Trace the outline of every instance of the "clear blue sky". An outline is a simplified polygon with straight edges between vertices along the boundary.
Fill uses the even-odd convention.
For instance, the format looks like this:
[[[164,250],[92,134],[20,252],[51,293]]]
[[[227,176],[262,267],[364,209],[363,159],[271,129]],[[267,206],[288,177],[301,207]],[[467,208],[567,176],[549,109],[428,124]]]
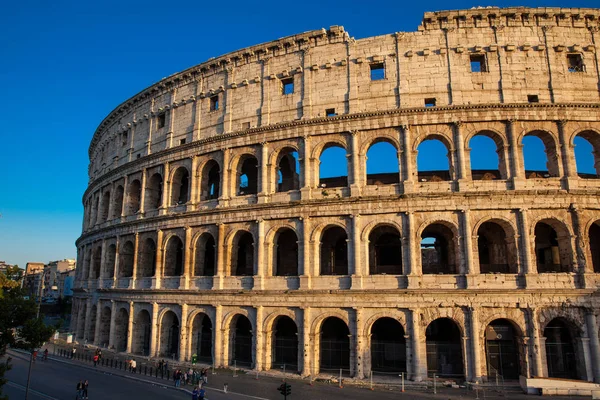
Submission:
[[[92,135],[99,122],[118,104],[161,78],[224,53],[289,35],[333,25],[342,25],[355,38],[416,29],[424,12],[449,9],[448,1],[429,1],[423,4],[395,1],[305,1],[301,2],[181,1],[176,2],[152,1],[32,1],[4,1],[0,15],[0,42],[2,53],[0,64],[1,95],[0,100],[0,131],[3,167],[0,172],[0,259],[24,267],[27,261],[46,261],[76,257],[75,241],[81,232],[82,209],[81,198],[87,184],[87,149]],[[474,6],[499,5],[598,7],[598,0],[558,1],[512,1],[455,1],[450,8],[469,8]]]

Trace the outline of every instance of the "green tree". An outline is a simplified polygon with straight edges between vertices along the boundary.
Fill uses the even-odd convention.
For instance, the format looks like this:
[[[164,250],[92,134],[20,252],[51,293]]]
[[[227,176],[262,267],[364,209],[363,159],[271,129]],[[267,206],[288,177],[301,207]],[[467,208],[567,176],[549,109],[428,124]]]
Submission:
[[[54,331],[53,327],[45,325],[42,318],[36,318],[37,308],[34,300],[25,300],[25,293],[20,287],[20,280],[23,275],[10,270],[8,276],[0,272],[0,359],[4,360],[0,364],[0,400],[5,400],[9,398],[1,393],[6,380],[3,375],[10,369],[10,358],[5,358],[8,345],[31,351],[40,346],[49,339]]]

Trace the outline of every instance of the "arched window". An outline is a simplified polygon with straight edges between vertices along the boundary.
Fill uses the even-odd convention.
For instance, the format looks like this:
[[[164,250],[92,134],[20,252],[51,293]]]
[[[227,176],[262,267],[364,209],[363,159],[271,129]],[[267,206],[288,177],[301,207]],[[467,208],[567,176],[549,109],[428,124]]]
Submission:
[[[373,275],[376,274],[381,274],[402,275],[402,261],[401,238],[397,229],[390,226],[379,226],[372,230],[369,236],[369,273]]]
[[[321,237],[321,275],[348,275],[347,236],[346,231],[340,227],[335,226],[325,229]]]
[[[110,307],[104,306],[101,311],[99,331],[98,342],[102,347],[108,347],[110,336],[111,317],[112,311]]]
[[[238,184],[238,194],[241,195],[256,194],[258,191],[258,161],[254,156],[246,155],[240,159],[239,164],[238,177],[239,175]]]
[[[117,352],[122,352],[126,351],[127,347],[127,342],[129,334],[128,326],[129,318],[129,312],[124,308],[120,308],[117,312],[115,320],[114,337],[114,347]]]
[[[278,231],[275,237],[275,251],[276,257],[275,262],[274,275],[279,276],[298,276],[298,239],[296,233],[291,229],[285,228],[279,231]]]
[[[548,376],[552,378],[579,379],[580,377],[577,366],[578,356],[576,349],[573,332],[570,326],[573,325],[560,318],[554,318],[546,327],[544,331]]]
[[[100,213],[99,220],[100,223],[105,222],[109,219],[109,214],[110,200],[111,194],[110,196],[110,191],[106,190],[103,194],[102,197]]]
[[[396,320],[392,318],[385,317],[377,320],[371,328],[371,368],[372,372],[392,373],[398,374],[407,371],[406,364],[406,348],[405,331],[401,324]]]
[[[208,233],[204,233],[197,239],[196,245],[194,275],[197,276],[213,276],[216,268],[216,246],[215,241],[212,235]]]
[[[574,150],[578,176],[582,178],[598,178],[600,175],[600,134],[592,131],[585,131],[580,133],[575,137],[574,142],[575,149]]]
[[[254,241],[252,236],[249,232],[243,231],[237,233],[234,239],[232,257],[232,275],[239,276],[250,276],[254,274]]]
[[[91,274],[90,278],[94,279],[98,279],[100,277],[101,263],[102,248],[103,247],[99,246],[94,249],[92,263],[92,267]]]
[[[422,182],[448,181],[452,179],[452,175],[450,170],[451,162],[451,156],[449,150],[443,142],[434,136],[430,136],[419,144],[417,150],[417,168],[419,181]]]
[[[485,332],[486,342],[486,353],[488,377],[493,380],[498,375],[505,379],[518,379],[521,372],[520,349],[517,338],[517,332],[510,321],[503,319],[498,319],[491,322],[487,327]]]
[[[199,313],[194,318],[192,326],[192,351],[197,355],[198,361],[210,364],[212,361],[212,338],[213,330],[210,318],[205,313]]]
[[[189,174],[186,168],[180,166],[173,175],[173,180],[171,186],[171,205],[178,205],[187,203],[189,199]]]
[[[154,240],[150,238],[146,238],[141,246],[138,261],[138,272],[139,276],[143,278],[147,277],[151,277],[155,275],[156,263],[156,251],[157,253],[156,245]]]
[[[487,131],[481,131],[470,139],[469,143],[470,153],[469,151],[472,180],[483,180],[506,179],[507,177],[504,156],[503,142],[495,133]]]
[[[201,200],[208,200],[217,199],[220,195],[220,168],[218,163],[213,160],[209,160],[203,168],[202,177]]]
[[[145,356],[149,356],[150,350],[151,326],[151,318],[149,312],[146,310],[141,310],[136,317],[134,321],[132,341],[132,350],[133,354]]]
[[[127,278],[132,277],[133,273],[134,250],[134,246],[132,242],[128,240],[121,247],[119,255],[119,278]]]
[[[160,173],[154,173],[150,178],[147,185],[146,190],[146,196],[145,207],[149,210],[158,209],[161,205],[163,192],[162,188],[163,184],[163,179]]]
[[[338,373],[341,368],[347,375],[350,365],[350,332],[345,322],[338,318],[334,317],[328,317],[322,324],[320,332],[320,372],[325,373]]]
[[[112,212],[110,217],[111,219],[118,218],[121,216],[123,205],[123,201],[124,191],[123,186],[120,185],[116,187],[113,202],[113,207]]]
[[[298,362],[298,331],[295,322],[290,318],[286,316],[279,316],[274,325],[272,341],[273,351],[272,349],[273,359],[271,369],[276,369],[281,368],[285,365],[287,371],[292,371],[297,370]]]
[[[115,273],[116,251],[116,244],[112,244],[108,246],[105,256],[105,274],[106,278],[113,278]]]
[[[451,229],[444,225],[437,223],[428,226],[421,234],[421,256],[422,270],[424,274],[458,274],[456,262],[454,235]]]
[[[370,146],[366,154],[367,159],[366,161],[367,185],[377,185],[394,184],[399,182],[399,174],[398,151],[394,145],[385,141],[379,141]]]
[[[140,210],[141,188],[140,181],[136,179],[129,183],[128,188],[127,202],[126,213],[127,215],[131,215],[135,214]]]
[[[348,170],[346,149],[338,145],[332,145],[334,144],[325,147],[319,158],[319,186],[323,188],[328,187],[348,187]]]
[[[464,376],[460,329],[455,322],[448,318],[439,318],[429,324],[426,330],[427,364],[427,368],[428,374],[435,374],[441,377],[456,378],[460,378]]]
[[[232,321],[231,326],[231,341],[232,345],[231,354],[231,364],[235,363],[238,365],[242,365],[248,367],[252,365],[253,358],[252,355],[252,343],[253,339],[252,334],[252,327],[248,318],[242,315],[236,315]]]
[[[535,248],[537,263],[538,273],[548,273],[571,272],[570,247],[570,235],[566,232],[566,228],[562,227],[554,221],[546,220],[537,223],[534,230],[535,240]],[[562,228],[560,238],[555,228]]]
[[[527,134],[523,139],[523,154],[526,178],[536,178],[559,177],[559,167],[556,147],[554,139],[549,133],[542,131],[534,131]]]
[[[183,244],[180,238],[176,236],[172,236],[169,240],[166,247],[165,257],[164,276],[181,276],[183,273],[183,265],[184,257]]]
[[[163,316],[160,327],[160,339],[159,343],[160,347],[160,355],[166,357],[173,358],[177,358],[179,353],[179,346],[180,328],[179,319],[173,311],[167,311]]]
[[[277,164],[277,192],[285,192],[299,189],[299,174],[300,168],[298,158],[298,152],[292,148],[284,148],[279,154]]]
[[[517,273],[516,266],[514,259],[514,241],[511,241],[511,248],[512,252],[509,252],[508,239],[504,230],[498,223],[487,221],[480,225],[478,232],[478,250],[480,269],[480,273]]]

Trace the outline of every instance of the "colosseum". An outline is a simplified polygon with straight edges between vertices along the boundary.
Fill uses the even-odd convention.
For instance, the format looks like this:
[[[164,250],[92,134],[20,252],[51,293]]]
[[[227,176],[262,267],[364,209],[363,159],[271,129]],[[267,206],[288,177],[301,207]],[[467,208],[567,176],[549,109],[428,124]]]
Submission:
[[[78,263],[72,324],[77,340],[121,352],[189,361],[193,356],[206,365],[242,367],[259,371],[282,368],[304,377],[342,373],[358,379],[374,374],[405,375],[416,382],[435,375],[476,382],[493,377],[554,377],[600,382],[599,316],[600,312],[600,103],[599,44],[600,10],[568,8],[485,8],[426,13],[417,30],[355,40],[340,26],[302,33],[220,56],[165,78],[117,106],[99,125],[89,146],[89,185],[83,197],[84,211],[83,233],[77,241]],[[472,142],[482,138],[495,145],[496,169],[474,168]],[[426,170],[422,145],[434,142],[444,147],[445,170]],[[525,169],[525,141],[538,139],[545,170]],[[575,143],[587,143],[593,151],[594,172],[580,172],[575,155]],[[392,148],[385,172],[369,171],[373,147]],[[329,162],[348,173],[327,177],[324,153],[343,154]]]

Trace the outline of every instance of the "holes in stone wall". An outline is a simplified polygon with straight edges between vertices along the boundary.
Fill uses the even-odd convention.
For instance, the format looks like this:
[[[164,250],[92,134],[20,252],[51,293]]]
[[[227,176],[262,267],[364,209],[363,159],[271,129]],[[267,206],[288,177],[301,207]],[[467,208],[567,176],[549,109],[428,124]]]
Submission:
[[[163,180],[162,175],[158,173],[154,173],[150,178],[147,185],[146,190],[145,207],[150,210],[157,209],[161,206],[163,193]]]
[[[113,200],[113,207],[112,212],[110,216],[110,219],[112,219],[120,217],[122,212],[123,205],[124,189],[122,185],[118,185],[115,190],[115,194]]]
[[[370,64],[370,77],[371,81],[374,81],[381,80],[385,79],[385,67],[384,63],[372,63],[374,64]]]
[[[211,276],[215,275],[217,258],[216,245],[214,237],[209,233],[203,233],[198,239],[196,244],[194,275],[197,276]]]
[[[538,273],[547,273],[570,272],[571,268],[570,253],[570,236],[564,227],[560,227],[560,236],[555,228],[558,228],[558,223],[549,220],[545,220],[536,224],[534,233],[535,239],[535,252],[537,260],[537,267]]]
[[[254,273],[254,242],[252,234],[246,231],[239,231],[234,238],[232,249],[231,275],[238,276],[252,276]]]
[[[319,186],[323,188],[336,187],[348,187],[348,166],[346,149],[336,144],[332,144],[325,147],[320,156],[319,161]]]
[[[464,376],[463,362],[460,330],[456,323],[448,318],[439,318],[430,323],[426,330],[427,366],[428,373],[433,373],[441,377],[456,378]]]
[[[127,201],[126,210],[126,215],[133,215],[140,211],[141,189],[140,181],[136,179],[130,182],[128,189]]]
[[[128,278],[132,277],[133,273],[134,251],[134,245],[131,240],[127,240],[121,247],[119,253],[119,262],[118,266],[119,272],[119,278]]]
[[[455,251],[454,234],[450,228],[444,225],[438,223],[427,226],[421,235],[421,261],[423,274],[457,274],[456,255]]]
[[[275,236],[275,243],[274,247],[275,261],[273,275],[278,276],[298,276],[298,238],[296,234],[292,229],[285,228],[278,231]]]
[[[592,179],[600,177],[600,134],[593,131],[584,131],[577,135],[574,140],[574,153],[578,175],[582,178]]]
[[[394,184],[399,182],[399,172],[398,151],[394,145],[385,141],[379,141],[370,146],[366,154],[366,160],[367,182],[368,185],[377,185]]]
[[[435,137],[428,137],[420,143],[417,149],[417,165],[418,177],[420,182],[425,182],[446,181],[451,180],[450,168],[451,162],[449,149],[443,142]]]
[[[284,148],[280,153],[277,164],[277,192],[285,192],[299,189],[299,175],[300,167],[298,159],[298,152],[292,148]]]
[[[334,226],[325,229],[322,234],[321,239],[321,244],[320,248],[321,252],[321,275],[348,275],[348,266],[347,233],[342,227]]]
[[[165,251],[165,255],[164,270],[163,275],[167,277],[172,276],[180,276],[183,274],[184,252],[183,242],[180,238],[176,236],[172,236],[168,241]]]
[[[187,169],[183,167],[179,167],[173,175],[173,178],[171,186],[171,205],[179,205],[187,203],[189,199],[189,173]]]
[[[139,251],[138,262],[138,273],[140,277],[144,278],[151,277],[155,275],[156,263],[156,258],[157,250],[155,241],[151,238],[146,238],[142,243],[141,247]]]
[[[272,345],[273,359],[271,369],[276,369],[283,368],[284,364],[287,371],[293,371],[297,370],[298,362],[298,330],[294,321],[290,318],[286,316],[281,316],[276,319],[273,332]]]
[[[406,356],[406,347],[405,332],[400,322],[392,318],[385,317],[377,320],[371,327],[371,369],[373,372],[388,373],[392,373],[396,374],[407,371]]]
[[[398,231],[395,227],[384,225],[386,226],[379,226],[372,230],[369,236],[369,271],[370,275],[379,274],[402,275],[402,244],[400,235]]]
[[[258,194],[258,160],[253,156],[249,155],[245,155],[240,158],[238,173],[238,195]]]
[[[221,180],[219,164],[214,160],[209,160],[203,169],[202,176],[201,196],[201,200],[208,200],[217,199],[220,195],[220,180]]]

